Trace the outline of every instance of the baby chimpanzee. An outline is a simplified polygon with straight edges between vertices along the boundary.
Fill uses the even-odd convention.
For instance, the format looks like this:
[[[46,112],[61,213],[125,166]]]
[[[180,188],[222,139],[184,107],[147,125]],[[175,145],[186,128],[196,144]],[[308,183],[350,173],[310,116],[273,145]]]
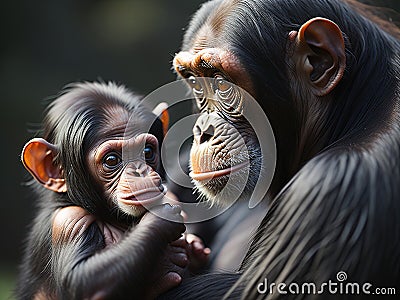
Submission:
[[[163,203],[166,189],[162,182],[163,170],[160,160],[160,148],[166,124],[161,123],[166,110],[158,117],[139,103],[139,98],[123,87],[112,83],[78,83],[68,86],[58,98],[51,103],[46,112],[42,134],[43,138],[34,138],[25,145],[22,155],[23,164],[38,182],[39,200],[38,211],[29,235],[17,289],[17,298],[22,299],[85,299],[152,298],[180,283],[183,273],[189,262],[189,258],[206,262],[208,251],[197,243],[190,245],[181,236],[185,229],[179,207]],[[150,206],[156,215],[146,211]]]

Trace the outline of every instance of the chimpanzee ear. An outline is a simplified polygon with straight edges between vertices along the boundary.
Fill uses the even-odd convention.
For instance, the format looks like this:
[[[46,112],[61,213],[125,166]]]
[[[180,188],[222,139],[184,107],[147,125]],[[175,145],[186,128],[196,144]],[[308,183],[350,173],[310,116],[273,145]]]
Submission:
[[[168,130],[169,122],[168,104],[164,102],[161,102],[154,108],[152,112],[161,120],[163,129],[163,136],[164,134],[164,137]]]
[[[330,93],[342,78],[346,65],[344,40],[340,28],[333,22],[324,18],[313,18],[302,25],[299,31],[296,35],[296,40],[294,52],[294,56],[296,63],[296,69],[301,78],[303,78],[310,87],[313,93],[318,96],[323,96]],[[288,35],[293,37],[293,31]]]
[[[50,190],[57,192],[62,193],[67,191],[65,180],[63,177],[63,170],[58,166],[54,164],[54,158],[57,154],[58,150],[56,146],[41,138],[34,138],[27,143],[24,147],[21,156],[23,164],[27,170],[31,173],[33,177],[41,183],[45,187]]]

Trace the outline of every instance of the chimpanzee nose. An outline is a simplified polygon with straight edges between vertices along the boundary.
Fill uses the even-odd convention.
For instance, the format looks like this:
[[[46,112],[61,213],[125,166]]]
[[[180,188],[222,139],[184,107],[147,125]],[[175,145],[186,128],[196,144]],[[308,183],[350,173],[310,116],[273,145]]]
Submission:
[[[198,125],[196,125],[194,129],[194,136],[198,141],[201,144],[210,140],[214,135],[214,126],[212,125],[208,125],[206,129],[204,130]]]
[[[147,166],[145,163],[141,162],[130,162],[126,167],[126,174],[129,175],[136,177],[145,177],[147,174]]]
[[[193,133],[195,141],[199,144],[202,144],[210,141],[214,136],[215,138],[216,130],[217,119],[213,112],[210,114],[202,115],[197,119],[196,123],[193,128]]]
[[[142,174],[141,174],[140,170],[136,169],[136,170],[131,172],[133,176],[137,177],[141,177]]]

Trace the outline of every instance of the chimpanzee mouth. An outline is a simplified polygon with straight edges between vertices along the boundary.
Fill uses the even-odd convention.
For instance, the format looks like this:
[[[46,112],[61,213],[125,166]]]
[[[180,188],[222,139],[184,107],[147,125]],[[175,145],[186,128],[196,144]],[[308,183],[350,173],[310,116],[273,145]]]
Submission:
[[[161,203],[167,191],[167,189],[163,184],[158,187],[154,187],[148,188],[133,192],[131,194],[122,196],[119,200],[122,204],[129,206],[145,206],[146,208],[154,206]]]
[[[193,180],[200,181],[207,181],[236,173],[243,169],[247,167],[251,164],[247,161],[246,161],[244,162],[243,162],[227,168],[213,171],[209,171],[198,173],[193,172],[193,171],[189,173],[189,175]]]

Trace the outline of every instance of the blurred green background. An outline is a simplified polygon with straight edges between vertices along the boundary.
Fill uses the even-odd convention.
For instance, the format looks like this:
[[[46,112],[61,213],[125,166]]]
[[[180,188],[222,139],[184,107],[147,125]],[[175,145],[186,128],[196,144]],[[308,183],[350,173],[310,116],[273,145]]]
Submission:
[[[43,100],[56,94],[66,84],[74,81],[104,79],[122,83],[144,95],[165,83],[172,81],[175,77],[170,69],[174,53],[179,50],[183,31],[193,13],[203,1],[153,0],[48,0],[36,1],[23,0],[19,1],[3,1],[0,13],[0,92],[3,110],[0,120],[1,136],[0,158],[2,161],[1,184],[0,234],[2,241],[0,247],[0,299],[12,299],[11,292],[14,286],[17,265],[20,259],[23,238],[33,215],[33,195],[23,184],[29,177],[20,164],[19,155],[24,144],[34,134],[28,132],[28,128],[34,128],[41,122],[43,107]],[[399,11],[399,0],[367,0],[363,2],[374,2],[380,5],[393,7]]]

